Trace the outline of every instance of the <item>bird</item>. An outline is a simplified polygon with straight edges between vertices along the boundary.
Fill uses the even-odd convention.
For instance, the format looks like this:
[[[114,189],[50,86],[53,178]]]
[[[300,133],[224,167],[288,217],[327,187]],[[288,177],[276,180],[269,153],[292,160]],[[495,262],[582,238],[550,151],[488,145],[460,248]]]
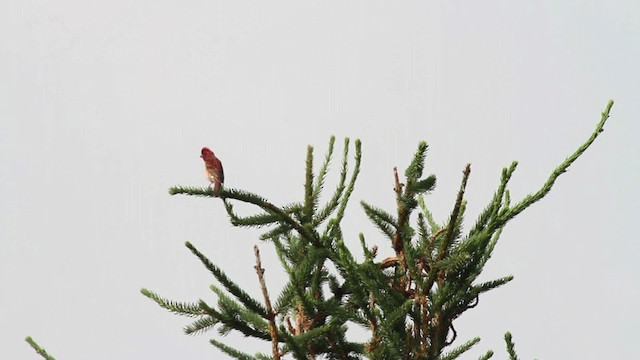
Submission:
[[[201,157],[204,161],[205,165],[205,173],[207,178],[214,186],[213,192],[217,195],[219,194],[223,183],[224,183],[224,174],[223,167],[221,162],[209,148],[203,147],[201,151]]]

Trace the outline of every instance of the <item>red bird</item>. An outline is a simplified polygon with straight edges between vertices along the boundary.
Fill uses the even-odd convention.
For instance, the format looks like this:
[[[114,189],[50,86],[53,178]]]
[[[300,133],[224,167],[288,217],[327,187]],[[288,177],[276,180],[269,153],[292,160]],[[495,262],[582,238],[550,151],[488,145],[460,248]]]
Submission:
[[[201,151],[201,158],[203,158],[205,165],[205,173],[207,178],[214,186],[214,194],[219,194],[221,187],[224,182],[224,174],[223,167],[221,162],[209,148],[203,147]]]

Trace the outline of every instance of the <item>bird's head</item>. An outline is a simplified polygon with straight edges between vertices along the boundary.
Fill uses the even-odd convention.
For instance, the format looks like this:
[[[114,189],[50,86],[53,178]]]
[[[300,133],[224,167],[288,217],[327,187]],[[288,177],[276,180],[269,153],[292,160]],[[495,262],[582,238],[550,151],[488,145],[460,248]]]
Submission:
[[[210,158],[214,156],[215,156],[213,152],[207,147],[203,147],[201,151],[201,158],[206,159],[206,158]]]

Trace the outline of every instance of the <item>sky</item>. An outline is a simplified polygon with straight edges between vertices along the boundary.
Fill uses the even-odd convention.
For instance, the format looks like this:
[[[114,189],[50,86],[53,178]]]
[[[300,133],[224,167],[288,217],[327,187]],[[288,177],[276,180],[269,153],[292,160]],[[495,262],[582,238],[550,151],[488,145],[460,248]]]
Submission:
[[[483,340],[462,358],[475,359],[489,348],[505,359],[503,333],[511,330],[521,359],[638,359],[640,354],[636,341],[640,307],[639,181],[640,47],[640,3],[633,1],[232,1],[43,1],[5,0],[0,3],[0,359],[39,359],[23,339],[30,335],[58,359],[182,359],[225,358],[207,341],[218,332],[186,337],[181,328],[190,321],[167,312],[139,293],[142,287],[178,301],[216,300],[208,287],[215,280],[183,244],[189,240],[249,292],[259,297],[252,247],[259,244],[269,291],[277,294],[285,280],[269,244],[258,241],[256,231],[232,227],[220,200],[168,195],[171,185],[208,186],[199,152],[204,145],[214,150],[224,165],[227,186],[259,193],[276,204],[287,204],[303,197],[305,146],[313,144],[318,161],[324,155],[330,136],[363,140],[362,171],[343,225],[347,244],[359,249],[358,232],[387,252],[390,246],[358,207],[360,199],[393,211],[393,167],[406,168],[420,140],[430,144],[425,170],[438,176],[437,188],[426,200],[438,220],[445,221],[454,201],[465,163],[473,164],[467,191],[469,226],[496,189],[502,167],[520,161],[510,186],[513,201],[539,189],[553,169],[589,137],[609,99],[616,101],[604,131],[589,150],[558,180],[550,194],[508,224],[481,280],[512,274],[516,280],[481,297],[479,305],[457,320],[458,344],[479,335]],[[268,352],[271,346],[230,335],[225,339],[249,352]],[[327,187],[334,187],[339,164],[336,158]]]

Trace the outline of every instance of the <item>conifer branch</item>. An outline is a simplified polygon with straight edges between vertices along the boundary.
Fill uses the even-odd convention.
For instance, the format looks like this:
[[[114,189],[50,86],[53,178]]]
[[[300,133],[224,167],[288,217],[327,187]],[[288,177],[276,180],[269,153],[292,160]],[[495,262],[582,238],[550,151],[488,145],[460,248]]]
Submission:
[[[283,210],[265,199],[257,195],[248,192],[235,189],[225,188],[221,189],[219,195],[215,195],[211,188],[202,189],[204,188],[174,186],[169,189],[170,195],[183,194],[192,196],[209,197],[221,197],[225,202],[227,211],[234,225],[239,226],[247,226],[246,221],[244,221],[233,212],[231,206],[227,203],[227,199],[232,199],[248,203],[255,205],[272,214],[277,215],[280,221],[285,222],[298,232],[303,237],[311,243],[318,245],[318,240],[315,235],[296,221]]]
[[[510,332],[506,332],[504,336],[507,348],[507,351],[509,355],[510,360],[518,360],[517,353],[516,355],[515,349],[515,345],[512,340],[512,335]]]
[[[145,288],[141,289],[141,293],[145,296],[156,302],[160,306],[176,314],[186,316],[192,317],[201,316],[207,314],[201,310],[198,304],[190,303],[178,302],[166,299],[151,291]]]
[[[601,115],[601,119],[596,128],[586,142],[581,145],[575,152],[568,157],[553,171],[551,175],[543,185],[540,190],[533,194],[527,196],[516,205],[510,209],[504,216],[497,220],[497,225],[502,225],[520,213],[529,206],[538,201],[548,194],[558,177],[567,171],[570,165],[582,155],[591,145],[603,130],[606,122],[609,117],[610,111],[614,103],[613,99],[609,101],[604,111]]]
[[[278,214],[270,213],[264,213],[241,217],[234,213],[232,203],[225,201],[224,203],[227,211],[232,217],[232,222],[234,226],[243,227],[260,227],[264,226],[271,225],[282,219]],[[290,225],[285,228],[290,229]]]
[[[272,344],[272,351],[274,360],[280,360],[280,353],[278,347],[278,337],[277,328],[275,322],[275,314],[272,308],[271,303],[266,286],[264,278],[264,268],[262,268],[260,256],[258,246],[254,244],[254,251],[256,259],[256,264],[254,268],[258,276],[259,281],[263,295],[267,312],[269,324],[269,331],[271,336]]]
[[[406,269],[406,261],[404,251],[404,241],[402,232],[408,221],[408,213],[406,205],[403,200],[403,189],[404,185],[400,182],[398,174],[397,167],[393,167],[394,181],[394,190],[396,194],[397,212],[397,222],[396,231],[392,238],[392,245],[400,264],[402,273],[404,273]],[[406,174],[413,174],[417,172],[421,173],[421,167],[414,164],[417,158],[421,158],[417,156],[415,157],[411,167],[418,168],[411,171],[408,168]]]
[[[347,173],[348,156],[349,152],[349,138],[345,138],[344,144],[342,164],[339,182],[334,194],[329,202],[325,206],[322,210],[320,210],[316,216],[313,221],[313,225],[315,226],[321,223],[337,208],[340,203],[340,199],[343,193],[345,188],[345,184]],[[333,148],[330,146],[330,150]],[[329,153],[328,158],[329,160]]]
[[[316,182],[313,189],[313,195],[312,195],[316,202],[316,206],[319,199],[320,194],[323,188],[325,179],[327,174],[329,165],[331,161],[333,153],[335,140],[335,136],[330,136],[329,146],[327,152],[325,156],[325,159],[316,178]]]
[[[230,293],[240,300],[244,306],[260,315],[265,319],[267,319],[268,315],[267,311],[258,301],[254,299],[236,284],[228,278],[225,272],[214,264],[194,246],[189,242],[185,242],[185,246],[196,256],[199,258],[202,263],[226,289]]]
[[[35,351],[45,359],[48,360],[55,360],[55,358],[47,353],[45,349],[41,347],[29,336],[25,338],[25,340]]]
[[[390,239],[393,240],[397,233],[398,225],[397,221],[392,215],[381,209],[368,204],[364,201],[361,201],[361,205],[369,219]]]
[[[506,190],[507,184],[511,178],[518,164],[518,161],[513,161],[509,168],[503,168],[500,180],[500,183],[490,203],[478,217],[475,225],[469,232],[469,237],[485,229],[486,226],[489,221],[494,218],[500,209],[501,205],[504,206],[505,203],[508,203],[508,190]]]
[[[456,230],[458,222],[458,218],[461,212],[461,207],[463,206],[463,202],[464,194],[471,169],[470,164],[466,164],[463,174],[462,182],[460,186],[454,207],[452,211],[448,225],[446,234],[444,238],[444,242],[440,246],[439,252],[437,260],[442,260],[447,254],[450,245],[453,239],[454,230]],[[439,283],[441,280],[439,278]]]
[[[310,243],[319,246],[319,241],[314,233],[310,231],[301,224],[288,215],[285,211],[264,199],[256,195],[234,190],[223,191],[225,195],[225,203],[227,198],[234,199],[253,204],[267,211],[277,215],[280,219],[282,221],[289,225],[299,233],[304,238]]]
[[[259,314],[246,308],[226,294],[223,290],[212,284],[210,288],[218,297],[218,306],[222,314],[226,316],[233,316],[259,330],[264,331],[269,329],[269,323]]]
[[[271,340],[270,335],[262,330],[251,327],[246,323],[242,321],[234,314],[223,313],[215,309],[202,300],[200,300],[199,303],[200,307],[213,319],[225,326],[219,330],[221,333],[226,334],[231,330],[235,330],[240,332],[246,336],[249,336],[265,340]]]
[[[405,171],[405,178],[413,180],[418,179],[422,176],[426,154],[428,147],[427,143],[424,141],[419,141],[418,148],[409,166]]]
[[[284,354],[291,352],[295,359],[305,359],[310,358],[306,354],[305,350],[300,343],[299,338],[295,337],[285,331],[281,333],[285,336],[286,345],[283,351]]]
[[[259,239],[264,241],[265,240],[273,240],[278,238],[282,236],[285,236],[291,233],[291,228],[289,225],[285,224],[280,224],[274,228],[260,235]]]
[[[220,322],[217,319],[210,316],[206,316],[198,319],[190,324],[186,325],[183,329],[184,333],[188,335],[198,334],[206,332],[210,330]]]
[[[418,232],[420,241],[419,242],[419,247],[423,250],[428,241],[430,232],[427,228],[425,221],[425,218],[423,213],[419,213],[418,216]]]
[[[347,184],[346,190],[338,208],[338,211],[335,217],[334,229],[339,229],[339,225],[344,215],[346,208],[347,204],[354,189],[356,181],[360,171],[361,159],[362,155],[361,148],[361,141],[358,139],[356,139],[355,144],[355,148],[356,152],[355,157],[355,164],[353,172],[348,185]]]
[[[342,360],[348,360],[349,358],[345,352],[342,345],[342,342],[336,342],[331,334],[332,333],[327,332],[325,335],[332,351],[335,354]]]
[[[313,215],[314,209],[315,211],[316,199],[314,198],[313,183],[314,178],[313,169],[313,147],[308,144],[307,151],[305,171],[305,200],[304,202],[302,222],[306,223],[310,221]]]
[[[453,349],[447,353],[439,357],[438,356],[438,360],[452,360],[456,359],[461,355],[470,349],[481,340],[479,339],[481,338],[477,337]]]
[[[432,233],[434,233],[438,231],[441,227],[436,223],[431,212],[430,211],[427,207],[424,201],[424,197],[420,194],[418,197],[418,202],[420,206],[424,216],[426,218],[427,222],[429,225]]]
[[[243,360],[258,360],[257,358],[227,345],[214,339],[210,339],[210,343],[228,355],[229,355],[236,359]]]
[[[477,285],[474,285],[471,289],[471,293],[476,294],[483,293],[503,285],[513,280],[515,278],[511,275],[510,275],[494,280],[485,282]]]
[[[378,322],[376,316],[370,316],[369,321],[369,325],[371,333],[371,340],[365,345],[365,349],[370,353],[375,353],[381,340],[382,340],[378,330]],[[375,296],[372,290],[369,293],[369,308],[374,315],[376,313],[376,309]]]
[[[479,360],[487,360],[491,358],[494,354],[495,353],[491,350],[488,350],[485,354],[478,359]]]

